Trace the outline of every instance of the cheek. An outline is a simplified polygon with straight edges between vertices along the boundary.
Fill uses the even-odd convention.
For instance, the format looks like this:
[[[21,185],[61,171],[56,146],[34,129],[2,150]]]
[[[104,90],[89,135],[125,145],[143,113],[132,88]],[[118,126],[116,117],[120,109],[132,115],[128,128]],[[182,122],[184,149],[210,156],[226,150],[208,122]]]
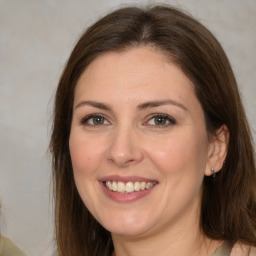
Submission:
[[[151,155],[156,168],[161,172],[161,180],[164,185],[162,194],[163,196],[163,208],[166,210],[167,214],[178,214],[185,209],[194,203],[198,203],[200,199],[200,191],[201,191],[204,174],[204,170],[207,159],[207,142],[200,136],[195,135],[191,138],[191,132],[185,133],[181,136],[175,136],[165,140],[165,142],[160,144],[156,153]],[[170,204],[166,204],[166,202],[171,202]]]
[[[82,133],[75,132],[70,134],[69,146],[73,168],[74,178],[78,192],[80,196],[88,210],[95,214],[97,213],[97,198],[99,198],[98,192],[95,188],[95,184],[98,184],[97,177],[98,174],[97,171],[102,160],[101,159],[102,154],[101,147],[97,146],[98,144],[93,139],[93,142],[86,136]]]
[[[76,175],[85,175],[83,176],[91,175],[95,170],[99,164],[101,160],[102,156],[102,148],[97,145],[99,145],[99,141],[98,140],[96,144],[94,139],[92,143],[89,138],[86,138],[80,134],[75,133],[77,134],[71,132],[69,143],[69,146],[71,157],[74,173]]]
[[[205,165],[207,161],[207,143],[206,136],[201,135],[205,133],[196,133],[192,131],[184,132],[183,130],[182,134],[176,133],[175,135],[164,138],[160,141],[158,141],[158,145],[157,150],[151,148],[151,152],[155,152],[151,156],[152,161],[154,162],[161,171],[164,176],[170,175],[172,178],[176,176],[182,177],[184,175],[193,176],[197,175],[203,176]]]

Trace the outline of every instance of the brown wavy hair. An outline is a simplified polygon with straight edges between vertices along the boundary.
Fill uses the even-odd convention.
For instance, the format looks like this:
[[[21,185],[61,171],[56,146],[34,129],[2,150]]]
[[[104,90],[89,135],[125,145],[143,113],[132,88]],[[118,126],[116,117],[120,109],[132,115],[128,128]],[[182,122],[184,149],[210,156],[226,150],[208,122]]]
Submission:
[[[52,136],[50,144],[52,159],[55,199],[55,216],[57,248],[60,256],[95,256],[110,255],[113,250],[113,246],[110,233],[97,222],[84,205],[75,186],[69,149],[69,139],[72,116],[74,93],[78,79],[90,63],[103,53],[121,50],[143,45],[155,47],[160,50],[188,76],[194,84],[195,92],[204,112],[208,133],[212,135],[221,125],[225,124],[230,132],[230,137],[225,165],[215,178],[206,176],[203,183],[203,192],[201,214],[201,227],[205,235],[213,239],[226,240],[234,242],[239,241],[256,247],[256,186],[255,153],[253,146],[252,138],[233,72],[228,59],[217,39],[201,24],[189,15],[179,10],[169,6],[153,6],[145,9],[134,7],[129,7],[116,10],[102,18],[86,30],[77,43],[72,52],[60,79],[56,93]]]

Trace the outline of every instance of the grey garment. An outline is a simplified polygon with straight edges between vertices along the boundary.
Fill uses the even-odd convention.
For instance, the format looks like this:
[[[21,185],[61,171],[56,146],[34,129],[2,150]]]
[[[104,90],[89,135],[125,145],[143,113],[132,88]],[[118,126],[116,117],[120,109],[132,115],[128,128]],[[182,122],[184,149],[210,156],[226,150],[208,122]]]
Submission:
[[[227,241],[224,241],[222,245],[214,252],[212,256],[230,256],[231,254],[232,249],[233,245],[233,244]]]

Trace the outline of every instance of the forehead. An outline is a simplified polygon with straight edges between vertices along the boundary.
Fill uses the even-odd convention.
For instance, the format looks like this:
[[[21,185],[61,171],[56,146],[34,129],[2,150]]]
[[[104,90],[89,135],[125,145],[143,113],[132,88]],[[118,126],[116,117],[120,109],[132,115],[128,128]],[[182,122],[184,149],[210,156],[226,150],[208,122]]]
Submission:
[[[126,97],[130,93],[137,93],[141,90],[148,93],[163,95],[172,90],[174,91],[181,96],[186,92],[190,94],[194,94],[194,88],[193,84],[177,65],[171,62],[161,51],[151,47],[142,46],[115,52],[109,52],[102,55],[95,59],[86,69],[82,74],[78,81],[75,93],[75,100],[83,94],[83,96],[89,96],[98,95],[98,97],[104,92],[119,94],[124,97],[122,93],[126,93]]]
[[[117,77],[119,74],[123,76],[126,74],[142,74],[146,74],[145,69],[152,69],[157,67],[163,69],[166,63],[171,63],[161,51],[155,48],[147,46],[140,46],[138,47],[133,47],[117,51],[113,51],[107,52],[99,56],[91,63],[90,63],[82,74],[78,82],[79,85],[79,82],[86,77],[86,79],[92,79],[96,80],[98,78],[102,78],[98,76],[94,76],[96,72],[100,71],[100,75],[105,73],[107,79],[114,75]],[[138,65],[140,67],[138,70]]]

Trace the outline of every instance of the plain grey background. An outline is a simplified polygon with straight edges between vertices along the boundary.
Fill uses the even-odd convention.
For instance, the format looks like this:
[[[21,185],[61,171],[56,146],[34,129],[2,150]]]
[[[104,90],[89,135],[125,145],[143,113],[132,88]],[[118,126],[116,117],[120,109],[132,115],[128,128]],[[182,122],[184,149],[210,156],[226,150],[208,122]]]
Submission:
[[[121,5],[126,5],[130,3],[142,5],[156,3],[167,3],[180,7],[184,10],[190,12],[212,31],[222,44],[231,62],[238,81],[250,123],[254,132],[256,128],[256,118],[255,114],[256,106],[256,70],[256,0],[250,0],[207,0],[145,1],[97,0],[78,0],[74,1],[62,0],[0,0],[0,116],[0,199],[2,203],[2,217],[0,228],[3,234],[10,237],[30,255],[50,255],[54,244],[53,239],[53,227],[51,189],[51,175],[50,158],[47,152],[51,127],[51,115],[53,100],[53,95],[60,75],[66,61],[76,41],[83,30],[99,17]]]

